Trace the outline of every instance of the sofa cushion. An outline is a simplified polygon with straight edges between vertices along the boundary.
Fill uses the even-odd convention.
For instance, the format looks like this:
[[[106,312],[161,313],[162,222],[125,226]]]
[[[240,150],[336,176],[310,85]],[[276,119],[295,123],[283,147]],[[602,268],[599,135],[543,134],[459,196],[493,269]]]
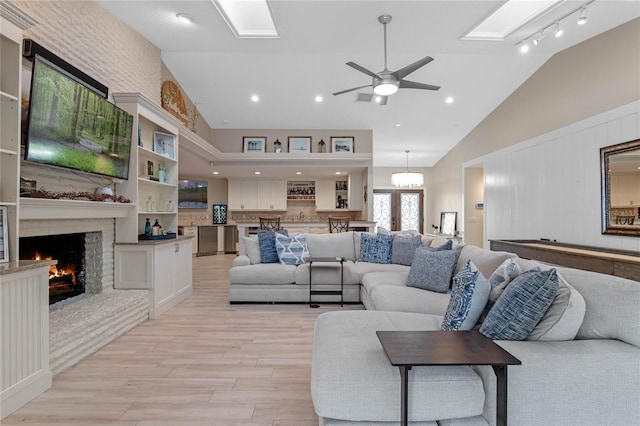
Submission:
[[[313,257],[329,257],[333,258],[338,257],[342,257],[348,260],[355,261],[356,257],[355,256],[353,234],[355,232],[349,231],[350,232],[338,233],[318,234],[306,233],[305,237],[309,251],[309,255]]]
[[[552,303],[558,288],[558,280],[556,270],[551,269],[546,271],[536,272],[527,272],[523,273],[513,280],[489,312],[480,329],[481,333],[494,340],[524,340],[534,329]]]
[[[251,264],[257,264],[261,263],[260,260],[260,248],[258,239],[257,235],[253,236],[242,236],[245,252],[249,259]]]
[[[288,236],[288,232],[286,230],[272,231],[259,230],[257,231],[260,248],[260,257],[261,263],[278,263],[279,260],[276,248],[275,239],[275,233],[277,232]]]
[[[338,311],[318,315],[315,326],[312,358],[311,391],[315,412],[322,417],[355,421],[370,421],[362,424],[373,424],[372,420],[397,424],[400,417],[400,376],[397,368],[391,365],[376,335],[377,330],[439,330],[441,316],[396,312],[370,311]],[[436,367],[413,367],[409,375],[410,398],[409,407],[409,418],[414,422],[475,416],[482,414],[485,397],[482,381],[469,366],[440,366]]]
[[[375,237],[365,234],[363,234],[361,240],[361,256],[363,261],[372,263],[389,264],[391,263],[391,255],[393,236],[391,235],[380,234]]]
[[[471,259],[478,269],[484,276],[489,278],[494,271],[508,258],[516,258],[515,254],[507,252],[495,251],[486,250],[476,246],[470,245],[464,245],[461,249],[456,269],[457,274],[466,264]]]
[[[292,265],[299,265],[305,262],[305,258],[309,256],[306,240],[303,234],[298,234],[291,236],[284,235],[276,232],[275,237],[275,241],[277,253],[281,264]]]
[[[401,234],[397,234],[393,236],[392,248],[391,263],[410,266],[414,258],[416,249],[421,246],[422,240],[420,235]]]
[[[368,299],[376,310],[384,311],[409,312],[424,314],[437,315],[442,319],[446,312],[450,297],[450,293],[439,293],[412,287],[392,285],[377,285],[368,295]]]
[[[407,281],[407,286],[420,288],[442,293],[446,293],[449,288],[453,271],[457,260],[457,254],[455,250],[435,251],[431,251],[426,247],[421,247],[416,250],[416,254],[410,269]]]
[[[260,264],[234,267],[229,270],[229,282],[236,284],[293,284],[295,280],[296,265],[283,265],[279,263],[269,263],[267,264]]]
[[[558,291],[551,305],[543,317],[526,340],[537,340],[552,341],[573,340],[578,332],[583,320],[586,309],[586,305],[584,299],[577,290],[570,285],[562,275],[558,271]]]
[[[474,327],[483,311],[488,299],[491,286],[489,282],[475,266],[470,259],[464,268],[457,274],[453,278],[453,284],[449,304],[441,326],[442,330],[470,330]]]

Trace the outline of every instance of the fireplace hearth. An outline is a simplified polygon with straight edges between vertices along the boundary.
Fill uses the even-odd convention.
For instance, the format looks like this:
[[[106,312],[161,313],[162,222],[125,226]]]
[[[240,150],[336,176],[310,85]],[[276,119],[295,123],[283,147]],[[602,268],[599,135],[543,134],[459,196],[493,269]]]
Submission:
[[[27,260],[31,259],[46,260],[53,259],[58,261],[57,265],[52,265],[49,270],[49,305],[65,299],[85,293],[87,272],[87,233],[82,233],[65,234],[20,238],[20,259]]]

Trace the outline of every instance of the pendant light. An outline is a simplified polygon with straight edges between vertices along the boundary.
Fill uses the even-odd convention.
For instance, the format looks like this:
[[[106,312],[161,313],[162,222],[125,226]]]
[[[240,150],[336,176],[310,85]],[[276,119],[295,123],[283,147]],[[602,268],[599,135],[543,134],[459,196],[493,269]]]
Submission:
[[[392,173],[391,180],[393,185],[399,188],[418,187],[423,186],[424,182],[424,177],[423,173],[413,172],[409,172],[408,161],[408,156],[410,151],[406,149],[407,163],[407,167],[405,172]]]

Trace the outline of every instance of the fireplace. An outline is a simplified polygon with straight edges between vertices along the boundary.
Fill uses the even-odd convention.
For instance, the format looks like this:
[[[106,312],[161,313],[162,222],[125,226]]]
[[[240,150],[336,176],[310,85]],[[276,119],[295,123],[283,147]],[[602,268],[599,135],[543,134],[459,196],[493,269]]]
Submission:
[[[26,260],[33,259],[54,259],[58,261],[57,265],[49,267],[49,305],[65,299],[85,293],[87,282],[88,271],[87,266],[93,262],[87,259],[87,254],[94,251],[91,247],[96,239],[92,234],[101,234],[97,233],[78,233],[29,237],[20,238],[20,259]]]

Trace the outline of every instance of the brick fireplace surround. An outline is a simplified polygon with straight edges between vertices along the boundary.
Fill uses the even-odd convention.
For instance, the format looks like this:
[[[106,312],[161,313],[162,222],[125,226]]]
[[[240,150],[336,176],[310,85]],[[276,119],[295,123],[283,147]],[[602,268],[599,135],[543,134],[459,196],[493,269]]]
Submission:
[[[145,290],[114,290],[114,260],[115,220],[111,218],[51,219],[20,220],[20,238],[27,237],[80,233],[93,233],[99,240],[94,249],[87,253],[88,258],[87,263],[88,273],[100,277],[85,288],[87,293],[50,305],[49,310],[49,348],[50,370],[55,376],[149,318],[149,292]]]

